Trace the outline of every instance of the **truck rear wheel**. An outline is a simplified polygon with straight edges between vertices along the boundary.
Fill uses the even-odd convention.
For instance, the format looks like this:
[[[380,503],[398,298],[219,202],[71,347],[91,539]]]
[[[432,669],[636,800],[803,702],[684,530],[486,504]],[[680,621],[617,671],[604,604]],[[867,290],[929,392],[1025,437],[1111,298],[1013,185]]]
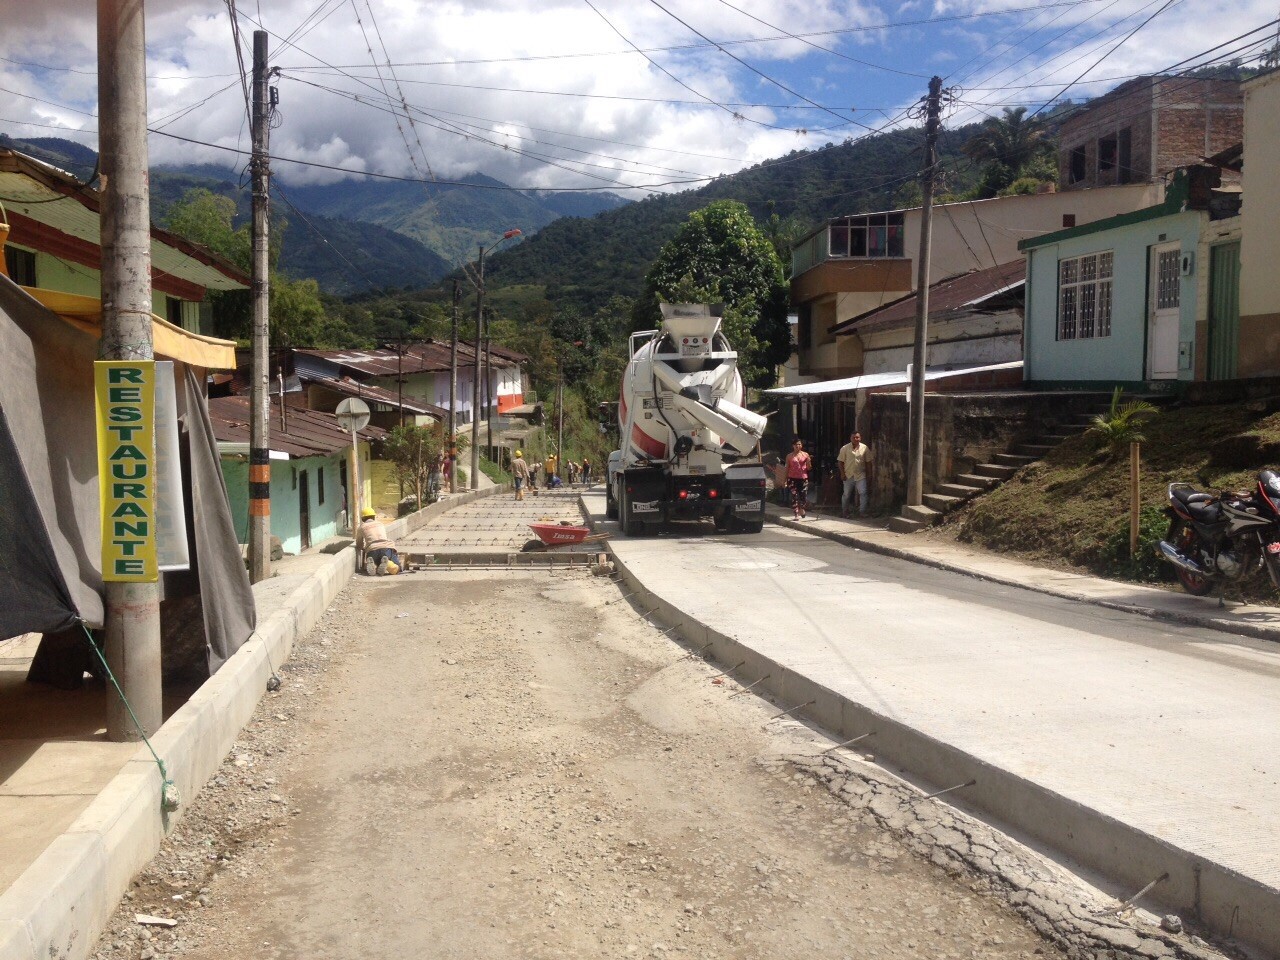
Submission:
[[[614,495],[614,491],[613,482],[606,485],[606,518],[612,520],[617,520],[619,515],[618,503]]]
[[[620,503],[623,532],[627,537],[638,537],[643,536],[645,526],[644,522],[634,517],[631,510],[631,500],[629,494],[623,493],[621,505]]]

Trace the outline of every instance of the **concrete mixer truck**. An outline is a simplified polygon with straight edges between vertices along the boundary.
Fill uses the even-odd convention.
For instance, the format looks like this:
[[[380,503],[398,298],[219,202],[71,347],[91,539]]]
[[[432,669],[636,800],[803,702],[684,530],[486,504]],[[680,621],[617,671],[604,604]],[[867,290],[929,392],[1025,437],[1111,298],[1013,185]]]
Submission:
[[[717,530],[733,533],[757,533],[764,523],[766,475],[759,456],[759,442],[765,428],[766,418],[743,407],[744,390],[737,366],[737,355],[721,331],[722,305],[662,304],[662,328],[631,334],[630,360],[623,374],[618,414],[621,447],[609,457],[607,477],[607,515],[620,521],[625,535],[638,536],[670,520],[712,519]]]

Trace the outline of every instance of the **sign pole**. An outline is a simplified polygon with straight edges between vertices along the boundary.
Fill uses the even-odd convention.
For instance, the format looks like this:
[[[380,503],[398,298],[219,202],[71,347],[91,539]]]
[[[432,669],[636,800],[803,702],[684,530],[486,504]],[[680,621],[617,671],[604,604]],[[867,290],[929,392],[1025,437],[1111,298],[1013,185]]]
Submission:
[[[103,311],[101,354],[104,360],[136,361],[135,373],[153,366],[152,314],[144,9],[143,1],[97,0],[101,204],[101,288]],[[126,579],[113,580],[113,570],[105,570],[105,657],[123,695],[107,697],[107,733],[114,742],[134,741],[155,733],[163,723],[158,574],[148,570],[140,580],[126,570]],[[142,513],[114,518],[122,523],[132,519],[135,532],[154,549],[154,501],[144,500],[131,507]],[[136,446],[144,465],[154,469],[153,404],[138,413],[145,418],[145,434],[151,438],[150,451]],[[129,371],[123,371],[117,389],[126,390]],[[118,393],[126,404],[143,393]],[[142,730],[138,730],[129,716],[130,705]],[[131,487],[124,477],[115,487]]]

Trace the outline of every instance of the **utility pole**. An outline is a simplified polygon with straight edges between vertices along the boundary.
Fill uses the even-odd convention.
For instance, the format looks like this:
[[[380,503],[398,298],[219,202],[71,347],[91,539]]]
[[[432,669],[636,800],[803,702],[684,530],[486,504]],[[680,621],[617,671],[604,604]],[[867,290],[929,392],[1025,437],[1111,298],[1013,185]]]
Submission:
[[[458,362],[458,336],[460,289],[459,281],[455,279],[453,283],[451,347],[449,407],[450,424],[447,433],[450,462],[450,494],[457,494],[457,469],[458,465],[457,450],[457,384]]]
[[[485,319],[485,336],[484,340],[485,358],[485,401],[487,433],[486,448],[490,457],[495,457],[493,441],[493,412],[494,402],[492,376],[491,335],[491,310]]]
[[[479,423],[482,321],[484,294],[484,260],[485,248],[479,245],[477,297],[474,350],[474,375],[472,403],[473,418],[472,423],[471,474],[470,485],[472,490],[478,490],[479,456]]]
[[[397,339],[397,380],[398,388],[399,426],[404,427],[403,385],[404,381],[403,370],[404,336],[400,334]]]
[[[252,137],[252,158],[250,164],[252,183],[252,352],[250,398],[249,509],[248,548],[250,581],[256,583],[271,577],[271,556],[269,426],[269,241],[269,187],[268,36],[265,31],[255,31],[253,40]]]
[[[102,321],[101,357],[107,360],[153,360],[146,82],[144,11],[142,0],[97,0],[99,82],[101,193],[101,267]],[[125,742],[156,733],[163,721],[160,636],[159,587],[157,582],[106,582],[105,657],[120,686],[122,697],[107,697],[107,732],[112,741]],[[132,706],[142,731],[129,720],[128,705]]]
[[[564,419],[564,387],[563,374],[561,374],[558,384],[557,395],[557,408],[558,424],[557,447],[557,460],[558,464],[563,464],[563,441]]]
[[[923,503],[923,483],[926,344],[929,307],[929,288],[932,208],[936,162],[936,144],[940,123],[942,78],[935,76],[930,80],[926,106],[925,143],[922,176],[922,206],[917,288],[917,308],[911,382],[907,505],[918,506]]]

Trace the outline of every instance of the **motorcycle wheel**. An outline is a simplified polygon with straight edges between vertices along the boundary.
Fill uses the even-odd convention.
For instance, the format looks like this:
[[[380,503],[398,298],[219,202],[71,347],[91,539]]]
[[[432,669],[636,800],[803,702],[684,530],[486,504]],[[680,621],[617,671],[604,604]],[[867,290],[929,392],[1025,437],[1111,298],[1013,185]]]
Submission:
[[[1194,596],[1202,596],[1207,594],[1214,588],[1212,579],[1175,567],[1175,573],[1180,584],[1189,593]],[[1197,558],[1203,556],[1199,538],[1193,530],[1184,526],[1175,536],[1173,543],[1184,556]]]

